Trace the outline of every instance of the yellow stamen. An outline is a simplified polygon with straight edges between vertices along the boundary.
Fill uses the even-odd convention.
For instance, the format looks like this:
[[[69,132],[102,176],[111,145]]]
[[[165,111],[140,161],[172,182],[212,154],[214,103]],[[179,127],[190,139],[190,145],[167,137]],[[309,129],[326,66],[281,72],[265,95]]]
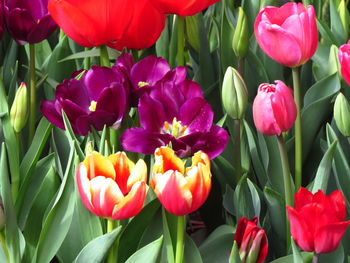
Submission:
[[[89,110],[92,112],[96,111],[97,102],[93,100],[92,99],[90,106],[89,105]]]
[[[142,88],[142,87],[150,85],[149,84],[149,83],[141,81],[139,82],[138,83],[138,87]]]

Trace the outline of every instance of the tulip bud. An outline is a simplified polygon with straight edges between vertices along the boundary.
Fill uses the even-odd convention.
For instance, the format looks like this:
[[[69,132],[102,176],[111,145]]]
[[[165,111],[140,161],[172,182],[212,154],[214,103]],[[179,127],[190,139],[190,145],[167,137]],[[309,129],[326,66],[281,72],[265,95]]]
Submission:
[[[225,110],[230,117],[234,119],[243,119],[247,106],[248,102],[248,94],[246,85],[244,81],[238,72],[233,67],[228,67],[225,74],[223,82],[222,93],[222,98],[223,106]]]
[[[186,34],[186,38],[191,47],[197,51],[198,53],[200,48],[199,32],[198,15],[194,15],[196,16],[189,16],[185,17]]]
[[[236,27],[233,37],[232,43],[232,47],[235,53],[238,58],[241,58],[245,57],[248,51],[249,45],[249,35],[248,31],[247,18],[244,12],[243,8],[239,7],[238,21]]]
[[[349,12],[346,5],[347,5],[345,0],[341,0],[338,7],[338,11],[341,22],[343,26],[344,32],[345,30],[345,35],[347,36],[349,32],[349,28],[350,20]]]
[[[337,126],[339,130],[344,136],[349,137],[350,137],[350,106],[345,96],[341,93],[339,93],[335,101],[334,108],[334,118]]]
[[[16,93],[10,112],[11,124],[14,129],[16,132],[20,132],[22,130],[26,123],[28,115],[28,97],[26,85],[23,81]]]

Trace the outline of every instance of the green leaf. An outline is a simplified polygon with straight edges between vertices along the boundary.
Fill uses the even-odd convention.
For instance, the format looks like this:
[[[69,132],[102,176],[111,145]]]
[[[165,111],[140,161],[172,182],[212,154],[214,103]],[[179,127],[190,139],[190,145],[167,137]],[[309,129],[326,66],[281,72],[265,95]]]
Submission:
[[[291,241],[293,253],[293,263],[303,263],[303,259],[299,250],[294,241],[294,240]]]
[[[148,245],[138,250],[130,257],[128,259],[125,263],[136,263],[144,261],[147,259],[147,263],[156,263],[161,250],[162,245],[163,241],[163,236],[161,236],[161,237]]]
[[[339,262],[344,262],[345,257],[343,245],[340,243],[335,251],[334,251],[330,253],[325,254],[321,254],[319,257],[319,263]]]
[[[335,5],[334,0],[330,0],[332,1],[329,1],[330,7],[330,14],[331,30],[334,35],[340,43],[345,43],[347,40],[347,35],[345,31],[339,14]]]
[[[175,248],[176,246],[175,241],[176,243],[175,236],[174,232],[175,226],[177,226],[177,222],[178,221],[174,220],[174,216],[169,213],[163,208],[162,209],[162,218],[163,232],[165,239],[165,243],[167,262],[170,263],[174,263],[175,261]]]
[[[236,241],[234,241],[233,244],[232,251],[231,249],[231,254],[229,259],[229,263],[242,263],[239,252],[238,247]]]
[[[185,237],[184,259],[184,262],[187,263],[201,263],[203,262],[199,251],[197,246],[189,235],[186,234]]]
[[[338,141],[333,141],[333,142],[329,147],[327,151],[324,155],[321,161],[316,174],[312,190],[313,193],[315,193],[320,189],[321,189],[325,192],[327,191],[327,187],[330,174],[331,173],[332,165],[333,158]]]
[[[63,180],[55,201],[52,208],[45,219],[38,243],[35,256],[32,262],[41,263],[50,262],[60,247],[68,231],[71,223],[74,210],[75,199],[74,182],[74,177],[73,175],[75,171],[73,163],[74,163],[74,148],[71,146],[70,156]]]
[[[11,193],[11,188],[9,180],[9,176],[7,163],[7,159],[6,148],[4,143],[2,143],[1,150],[1,156],[0,163],[1,167],[0,180],[0,188],[3,204],[5,215],[5,228],[6,242],[7,248],[9,252],[9,262],[21,262],[20,257],[19,232],[17,225],[17,220]]]
[[[77,52],[64,58],[57,62],[59,62],[60,63],[68,60],[72,60],[76,59],[94,57],[99,57],[100,55],[100,51],[98,48],[94,48],[92,49],[87,51]],[[108,48],[107,50],[110,59],[116,59],[120,53],[115,50]]]
[[[109,250],[112,246],[119,235],[120,235],[122,226],[121,228],[121,226],[104,235],[98,237],[88,243],[78,255],[74,261],[74,263],[81,263],[92,262],[96,263],[103,262]]]
[[[270,262],[271,263],[294,263],[294,254],[279,258]],[[302,252],[301,255],[303,259],[303,263],[311,263],[313,255],[313,253],[307,252]]]
[[[118,257],[121,262],[125,262],[137,249],[139,241],[143,233],[153,218],[160,206],[159,200],[155,199],[144,207],[141,212],[130,221],[126,226],[121,235],[120,240],[118,251]]]
[[[85,159],[85,155],[84,152],[83,152],[79,142],[74,133],[69,120],[67,116],[64,111],[62,111],[62,115],[64,123],[65,129],[66,134],[69,139],[74,143],[74,146],[76,150],[80,160],[84,160]]]

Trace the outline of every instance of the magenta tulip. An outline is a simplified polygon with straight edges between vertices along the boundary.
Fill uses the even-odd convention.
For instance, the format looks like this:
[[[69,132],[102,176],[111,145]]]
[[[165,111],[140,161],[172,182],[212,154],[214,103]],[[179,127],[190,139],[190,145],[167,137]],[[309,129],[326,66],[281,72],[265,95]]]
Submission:
[[[293,3],[289,2],[279,8],[270,6],[263,8],[259,13],[255,21],[254,29],[256,38],[262,50],[269,56],[276,61],[288,67],[296,67],[305,63],[313,56],[316,51],[318,43],[318,35],[315,12],[313,6],[304,7],[303,3]]]
[[[258,130],[262,133],[266,135],[279,135],[283,132],[288,131],[293,125],[295,121],[296,117],[296,106],[292,94],[292,90],[285,85],[282,81],[278,80],[274,82],[277,84],[261,84],[258,89],[258,93],[253,103],[253,116],[255,125]]]
[[[350,87],[350,41],[349,39],[348,43],[341,46],[340,47],[338,53],[339,60],[341,68],[341,73],[344,79]]]

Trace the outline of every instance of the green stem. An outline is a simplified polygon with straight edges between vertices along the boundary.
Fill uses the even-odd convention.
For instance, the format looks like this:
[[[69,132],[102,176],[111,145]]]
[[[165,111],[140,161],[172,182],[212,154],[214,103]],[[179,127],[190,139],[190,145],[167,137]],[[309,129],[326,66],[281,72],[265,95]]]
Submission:
[[[312,261],[312,263],[318,263],[319,258],[319,254],[314,253]]]
[[[101,66],[110,67],[109,55],[108,54],[107,47],[104,45],[102,45],[98,48],[100,48],[100,64]]]
[[[237,185],[239,181],[240,180],[242,175],[241,156],[241,144],[240,139],[241,141],[241,135],[240,131],[241,127],[241,121],[239,120],[234,120],[234,159],[236,175],[236,181]]]
[[[91,64],[91,59],[90,57],[86,57],[84,60],[84,69],[88,70],[90,68]],[[88,51],[91,49],[86,47],[84,47],[86,48],[83,50]]]
[[[185,216],[178,216],[177,229],[176,251],[175,259],[175,263],[183,263],[184,246],[184,242],[185,224]]]
[[[291,182],[290,171],[288,157],[286,149],[284,140],[282,136],[282,135],[278,136],[277,136],[280,155],[282,163],[283,175],[284,184],[285,196],[285,202],[287,206],[292,206],[293,204],[293,200]],[[288,219],[288,217],[286,217],[286,231],[287,251],[290,245],[290,227]]]
[[[184,38],[185,22],[183,17],[177,16],[178,24],[177,33],[178,31],[178,35],[177,58],[177,65],[179,66],[183,66],[185,65],[184,52],[184,45],[185,43]]]
[[[107,263],[116,263],[118,258],[118,251],[119,241],[119,237],[117,237],[117,238],[110,249],[107,260]],[[107,233],[111,232],[120,225],[120,223],[117,219],[117,221],[112,221],[114,220],[107,219]]]
[[[113,128],[110,128],[109,131],[110,143],[112,152],[114,152],[118,151],[120,147],[119,146],[119,140],[120,130],[117,130]]]
[[[301,111],[301,99],[300,88],[299,69],[297,66],[296,68],[292,68],[293,75],[293,79],[294,99],[296,104],[297,112],[297,117],[295,123],[295,185],[295,189],[299,189],[301,187],[302,179],[302,132]]]
[[[30,145],[31,142],[34,136],[35,131],[36,117],[36,82],[35,61],[35,45],[33,44],[29,44],[30,62],[29,68],[30,74],[30,105],[29,126],[29,139],[28,144]]]

